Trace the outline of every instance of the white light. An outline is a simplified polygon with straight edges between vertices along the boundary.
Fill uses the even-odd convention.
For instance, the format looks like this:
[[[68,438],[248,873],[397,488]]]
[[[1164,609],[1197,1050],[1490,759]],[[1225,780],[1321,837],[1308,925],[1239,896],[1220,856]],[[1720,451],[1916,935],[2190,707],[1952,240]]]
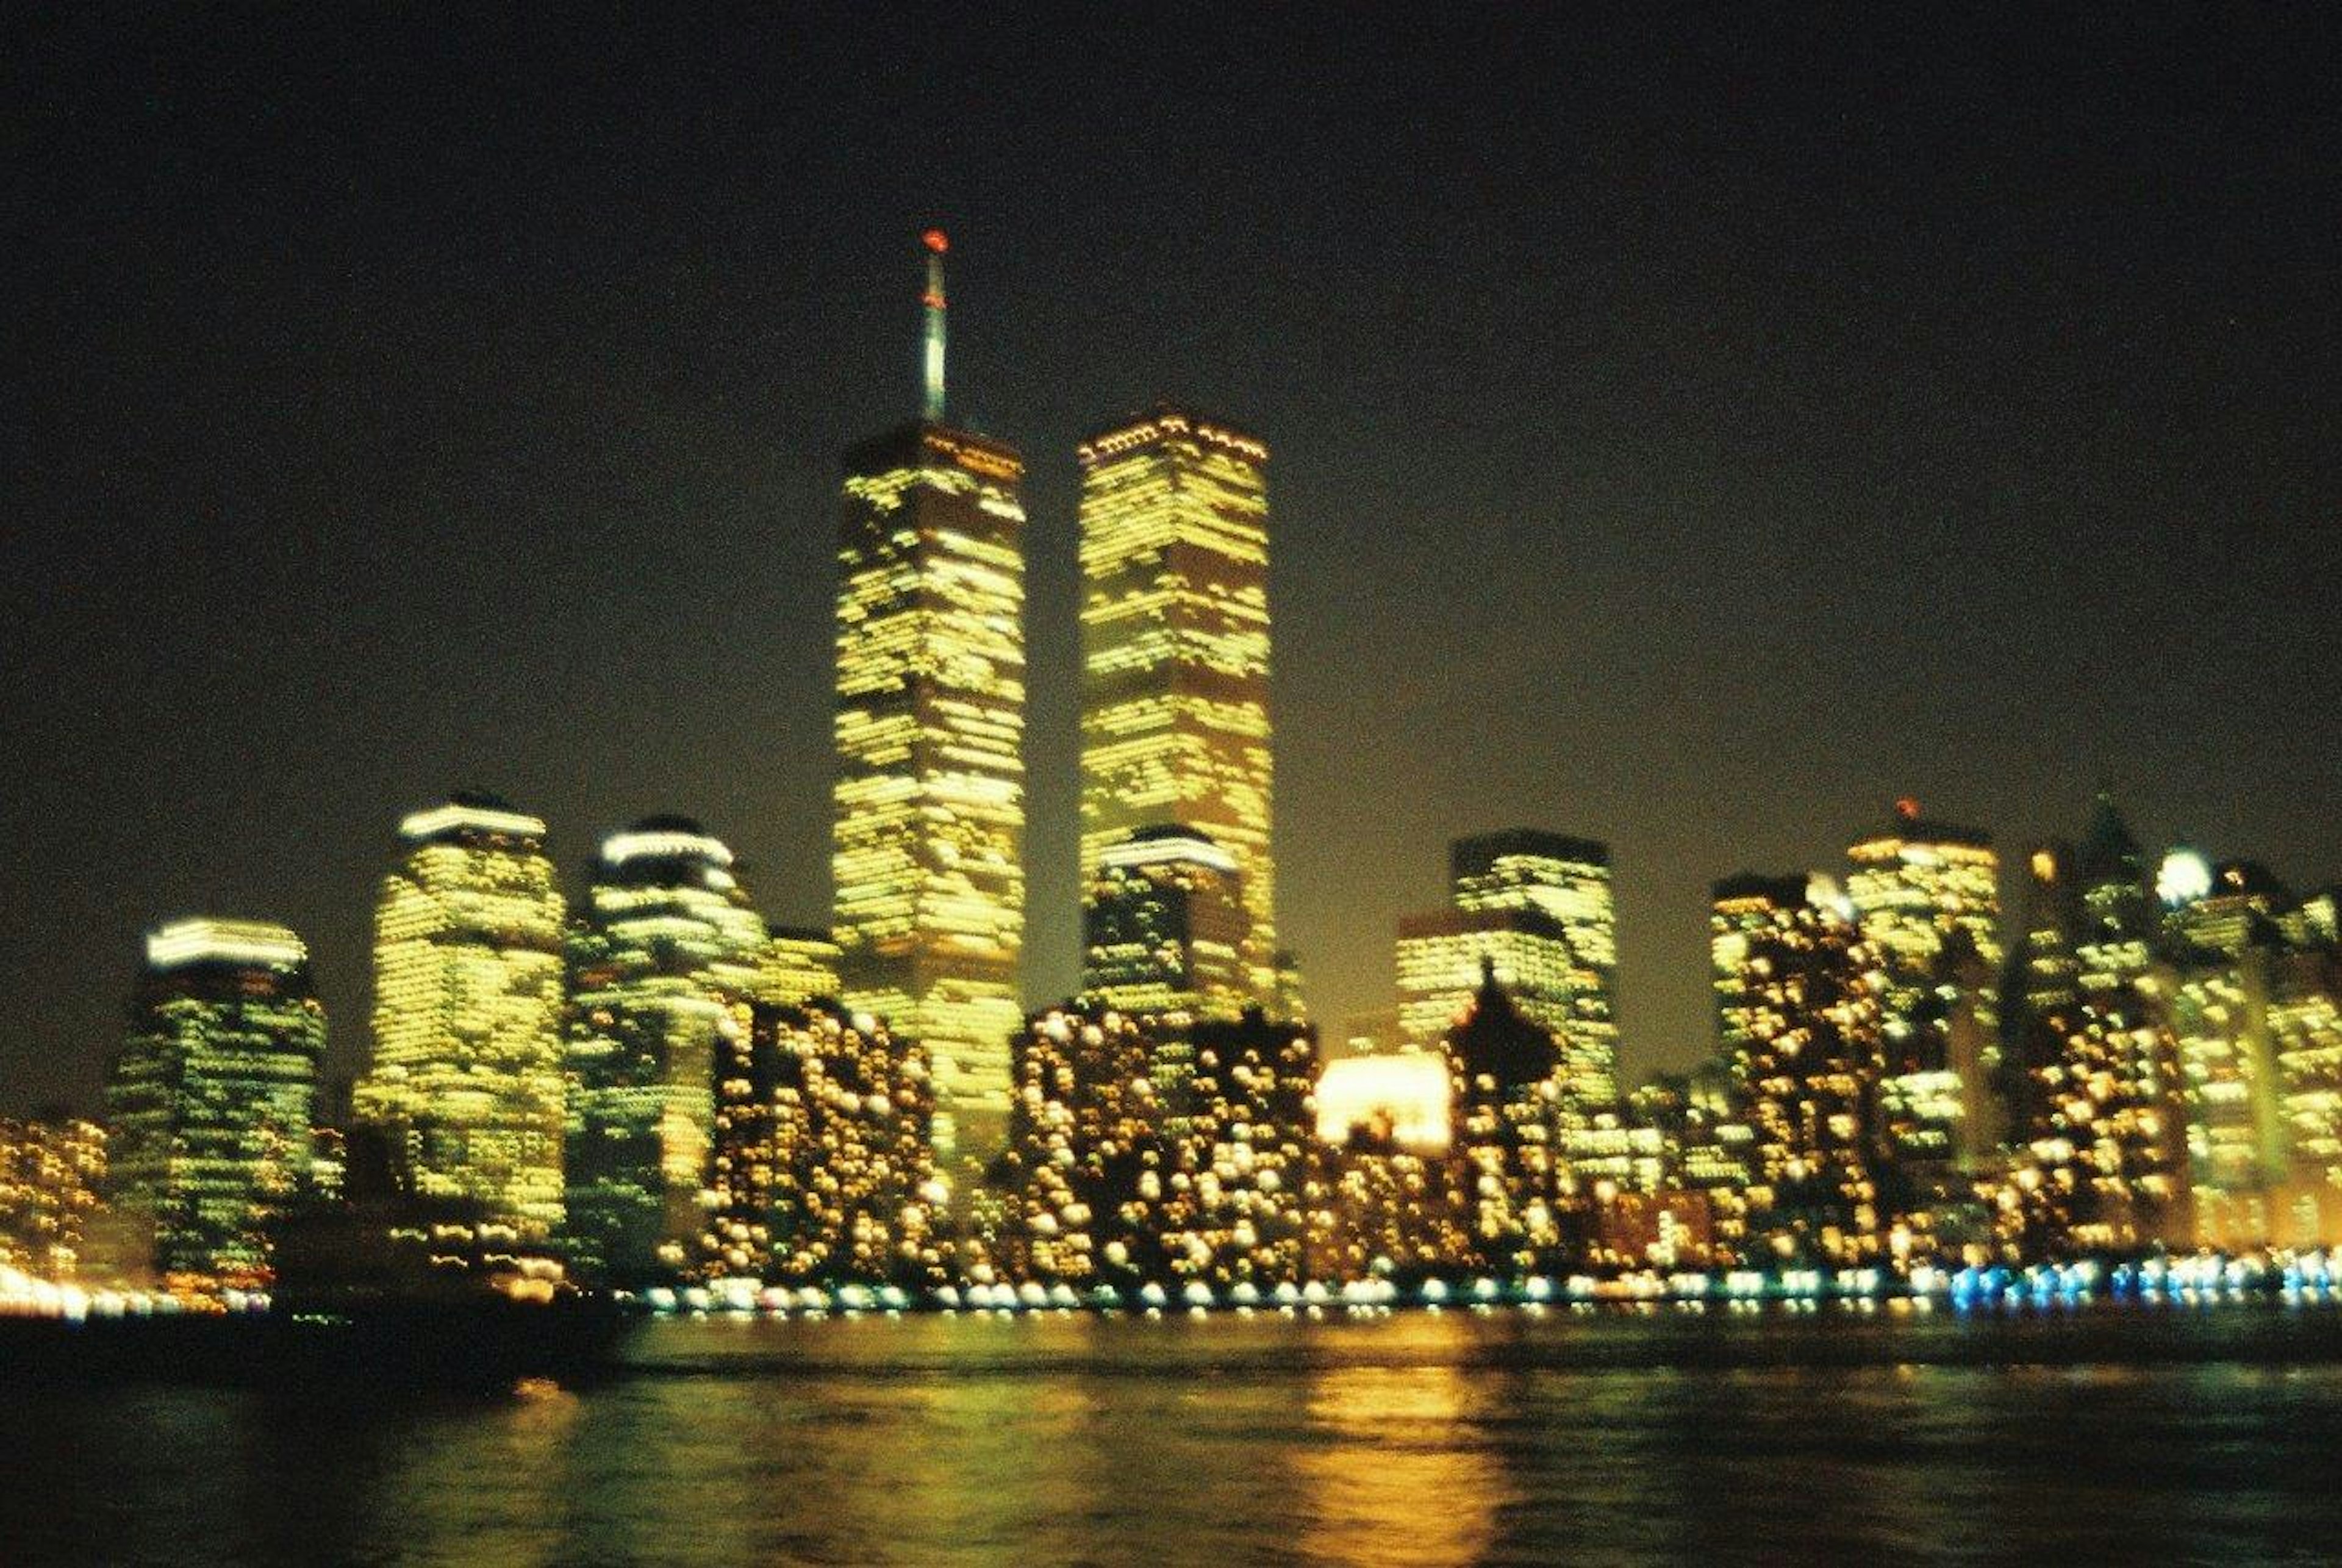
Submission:
[[[197,963],[234,963],[281,966],[297,965],[306,961],[306,948],[295,933],[274,923],[197,917],[166,924],[147,935],[145,948],[149,967],[160,970]]]
[[[703,858],[723,867],[732,864],[734,857],[726,845],[711,836],[673,831],[616,833],[604,840],[601,851],[604,863],[615,866],[637,858]]]
[[[452,827],[474,827],[485,831],[541,838],[547,829],[543,820],[519,813],[452,803],[425,811],[412,814],[402,821],[399,832],[404,838],[415,841],[428,839]]]
[[[2167,853],[2159,865],[2156,882],[2157,895],[2166,906],[2175,908],[2199,901],[2210,894],[2213,884],[2212,867],[2201,853],[2181,846]]]
[[[1109,868],[1126,868],[1169,862],[1195,863],[1226,874],[1237,871],[1236,862],[1226,850],[1206,840],[1194,837],[1166,837],[1122,842],[1100,851],[1100,864]]]
[[[1450,1141],[1449,1112],[1451,1094],[1445,1060],[1426,1053],[1341,1059],[1326,1064],[1316,1087],[1317,1131],[1320,1141],[1336,1146],[1346,1144],[1354,1129],[1387,1117],[1394,1144],[1418,1152],[1444,1152]]]

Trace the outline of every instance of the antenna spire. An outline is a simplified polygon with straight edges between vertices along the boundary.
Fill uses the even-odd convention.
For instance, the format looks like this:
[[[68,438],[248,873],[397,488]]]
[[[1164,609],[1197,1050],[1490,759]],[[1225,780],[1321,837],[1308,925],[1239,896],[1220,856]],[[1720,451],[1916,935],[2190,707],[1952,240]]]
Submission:
[[[922,238],[927,251],[926,285],[923,299],[925,321],[924,340],[924,419],[940,423],[945,414],[946,298],[943,266],[949,242],[941,229],[929,229]]]

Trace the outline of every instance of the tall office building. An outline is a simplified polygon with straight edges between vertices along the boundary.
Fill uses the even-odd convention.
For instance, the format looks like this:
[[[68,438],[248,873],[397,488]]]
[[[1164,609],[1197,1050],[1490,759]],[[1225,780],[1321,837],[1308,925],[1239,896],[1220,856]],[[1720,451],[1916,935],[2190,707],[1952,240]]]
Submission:
[[[852,450],[845,459],[837,634],[835,929],[845,1001],[923,1046],[934,1066],[937,1154],[962,1174],[996,1153],[1004,1135],[1010,1088],[1009,1042],[1022,1025],[1025,663],[1022,459],[1010,445],[943,423],[941,233],[930,233],[926,416]]]
[[[2073,858],[2072,890],[2066,905],[2074,923],[2072,1001],[2048,1016],[2057,1036],[2055,1056],[2034,1064],[2028,1170],[2020,1172],[2034,1244],[2057,1248],[2127,1249],[2157,1243],[2185,1244],[2190,1229],[2184,1086],[2166,980],[2158,974],[2157,923],[2141,850],[2111,799],[2102,794]]]
[[[1011,1207],[1004,1237],[1006,1260],[1015,1275],[1037,1284],[1086,1290],[1107,1286],[1125,1298],[1146,1283],[1167,1278],[1159,1215],[1173,1160],[1166,1154],[1160,1106],[1150,1073],[1159,1020],[1095,1004],[1076,1011],[1058,1009],[1031,1018],[1016,1052],[1017,1094],[1005,1182]]]
[[[2071,1014],[2078,1001],[2079,965],[2074,948],[2082,924],[2073,846],[2063,840],[2038,844],[2027,854],[2016,937],[2007,955],[2001,982],[1998,1019],[2002,1054],[2000,1084],[2008,1113],[2011,1143],[2022,1149],[2046,1126],[2047,1075],[2057,1071]]]
[[[105,1095],[111,1159],[107,1181],[117,1260],[135,1273],[151,1273],[173,1288],[251,1287],[266,1283],[274,1273],[268,1228],[301,1191],[310,1171],[318,1064],[325,1044],[325,1014],[312,988],[306,947],[291,930],[267,922],[197,918],[165,925],[147,936],[144,974],[125,1046],[114,1063]]]
[[[571,989],[567,1030],[566,1233],[575,1263],[593,1275],[627,1286],[667,1281],[683,1270],[703,1223],[700,1203],[713,1126],[715,1072],[720,1038],[744,1034],[767,948],[767,930],[734,874],[729,848],[686,817],[654,817],[605,839],[595,864],[590,893],[569,937]]]
[[[1607,1105],[1616,1098],[1616,916],[1610,852],[1606,844],[1525,827],[1462,837],[1450,845],[1454,904],[1462,911],[1534,910],[1556,922],[1568,944],[1566,1010],[1554,1031],[1566,1100],[1584,1113]]]
[[[1565,929],[1552,917],[1530,907],[1463,910],[1451,907],[1400,919],[1395,950],[1400,1034],[1408,1049],[1428,1049],[1468,1014],[1488,964],[1517,1012],[1558,1041],[1572,1018],[1572,979],[1576,964]]]
[[[879,1021],[850,1014],[832,1001],[798,1005],[754,1004],[748,1031],[726,1033],[717,1041],[714,1151],[708,1170],[700,1266],[709,1276],[780,1281],[794,1284],[856,1283],[926,1288],[950,1282],[955,1263],[934,1222],[943,1193],[935,1179],[930,1123],[932,1104],[926,1056],[916,1042],[895,1042]]]
[[[106,1166],[106,1136],[102,1124],[60,1113],[25,1119],[0,1117],[0,1270],[12,1269],[42,1280],[63,1283],[79,1277],[87,1260],[93,1225],[99,1216]]]
[[[1599,843],[1530,829],[1516,829],[1458,839],[1451,846],[1452,906],[1401,920],[1396,952],[1400,1034],[1410,1045],[1427,1046],[1466,1014],[1482,983],[1484,963],[1491,963],[1513,1009],[1553,1038],[1564,1128],[1582,1128],[1616,1105],[1617,1033],[1615,1006],[1616,930],[1608,850]]]
[[[565,903],[544,844],[545,824],[493,796],[460,793],[446,804],[406,816],[400,825],[401,858],[384,881],[376,908],[372,1062],[352,1095],[355,1118],[385,1135],[400,1184],[424,1198],[464,1200],[485,1229],[531,1243],[549,1240],[563,1216]]]
[[[799,1005],[812,999],[838,997],[840,991],[838,974],[839,949],[826,930],[775,925],[765,951],[757,989],[757,998],[779,1005]]]
[[[1990,1228],[1973,1177],[2004,1144],[2007,1124],[1996,1081],[2001,1061],[1994,994],[2000,965],[1998,864],[1987,834],[1924,817],[1917,801],[1897,801],[1888,827],[1851,845],[1846,889],[1864,938],[1879,957],[1882,1049],[1880,1124],[1889,1209],[1928,1247],[1939,1242],[1982,1245]]]
[[[1266,1007],[1278,1004],[1278,964],[1274,890],[1266,445],[1228,424],[1167,404],[1112,427],[1080,444],[1083,685],[1081,840],[1084,875],[1096,872],[1107,850],[1139,830],[1179,824],[1204,833],[1235,861],[1250,921],[1244,960],[1250,999]]]
[[[1203,833],[1177,824],[1142,829],[1103,851],[1090,884],[1084,917],[1084,992],[1109,1007],[1185,1021],[1203,1015],[1236,1017],[1253,995],[1245,959],[1250,920],[1242,898],[1241,875],[1232,856]]]
[[[2262,1246],[2324,1246],[2342,1232],[2342,1192],[2335,1162],[2342,1141],[2342,955],[2306,905],[2255,862],[2228,862],[2216,869],[2184,849],[2166,856],[2157,882],[2166,935],[2157,990],[2168,995],[2187,1104],[2193,1238],[2198,1244],[2237,1249]]]
[[[1854,922],[1852,909],[1827,879],[1742,874],[1716,884],[1710,931],[1721,1052],[1732,1070],[1736,1094],[1753,1130],[1747,1244],[1756,1262],[1840,1265],[1877,1259],[1887,1247],[1879,1206],[1876,1135],[1880,1056],[1880,1013],[1876,991],[1878,959]]]

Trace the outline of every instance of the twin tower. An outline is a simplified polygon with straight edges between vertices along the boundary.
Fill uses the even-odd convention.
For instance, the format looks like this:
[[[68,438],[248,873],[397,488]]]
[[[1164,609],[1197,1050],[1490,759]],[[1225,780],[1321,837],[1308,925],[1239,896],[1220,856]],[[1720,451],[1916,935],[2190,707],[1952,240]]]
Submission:
[[[945,418],[943,234],[927,234],[924,416],[849,451],[845,464],[836,653],[834,929],[845,999],[923,1043],[935,1067],[938,1154],[981,1161],[1001,1144],[1010,1097],[1010,1039],[1022,1029],[1026,699],[1023,460],[1016,448]],[[1088,885],[1085,987],[1116,1002],[1117,990],[1166,1010],[1219,1014],[1286,1003],[1275,934],[1265,444],[1218,421],[1164,404],[1081,443],[1081,855]]]

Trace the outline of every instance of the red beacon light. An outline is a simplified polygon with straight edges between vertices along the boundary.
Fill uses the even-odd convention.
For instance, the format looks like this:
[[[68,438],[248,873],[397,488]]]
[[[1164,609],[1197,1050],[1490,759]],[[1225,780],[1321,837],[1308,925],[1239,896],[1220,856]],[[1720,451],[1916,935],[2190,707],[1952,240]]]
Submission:
[[[926,248],[937,255],[944,255],[948,249],[947,237],[941,229],[931,229],[923,234],[923,242]]]
[[[1895,804],[1896,815],[1907,822],[1916,822],[1920,815],[1921,808],[1919,801],[1914,797],[1907,796],[1897,800]]]

